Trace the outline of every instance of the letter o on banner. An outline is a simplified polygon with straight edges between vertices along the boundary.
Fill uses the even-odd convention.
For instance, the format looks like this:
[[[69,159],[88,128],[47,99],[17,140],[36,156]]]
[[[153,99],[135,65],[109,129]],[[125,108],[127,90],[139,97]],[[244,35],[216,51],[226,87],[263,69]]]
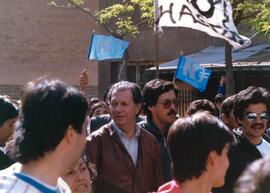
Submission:
[[[214,4],[213,0],[191,0],[191,5],[192,3],[193,7],[197,9],[200,14],[201,14],[207,18],[211,18],[213,15],[215,8],[214,9]],[[209,8],[207,9],[209,10],[203,10],[199,7],[203,6],[206,7],[207,4]]]

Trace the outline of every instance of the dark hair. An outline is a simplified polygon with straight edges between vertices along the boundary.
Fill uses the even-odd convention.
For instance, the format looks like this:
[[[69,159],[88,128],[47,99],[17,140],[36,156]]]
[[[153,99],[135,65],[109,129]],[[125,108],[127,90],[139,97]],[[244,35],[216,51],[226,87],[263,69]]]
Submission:
[[[226,125],[220,120],[216,117],[207,112],[199,112],[189,117],[183,118],[179,118],[171,127],[168,134],[168,143],[171,156],[173,164],[173,171],[175,179],[181,183],[191,179],[200,177],[206,169],[207,162],[208,156],[211,151],[216,151],[220,156],[223,149],[227,143],[233,142],[233,135]]]
[[[41,80],[33,82],[29,82],[25,88],[22,98],[22,105],[18,123],[15,130],[15,146],[14,153],[15,159],[22,163],[26,163],[32,160],[37,160],[45,154],[46,152],[53,151],[63,138],[69,126],[72,125],[76,132],[81,133],[82,131],[82,126],[84,122],[88,108],[88,104],[86,99],[80,91],[58,80]]]
[[[143,99],[139,85],[136,85],[138,84],[127,81],[123,81],[116,83],[112,85],[108,93],[108,100],[109,104],[111,102],[112,92],[116,91],[120,91],[130,89],[132,93],[133,98],[133,102],[136,104],[143,103]]]
[[[196,112],[201,111],[207,111],[211,113],[213,115],[217,114],[216,113],[216,109],[214,104],[210,101],[206,99],[197,99],[199,100],[192,101],[189,106],[186,112],[186,115],[189,116],[196,113]]]
[[[100,102],[100,100],[98,98],[94,97],[95,98],[91,98],[89,102],[89,108],[91,109],[93,105]]]
[[[235,104],[235,115],[236,119],[242,120],[244,116],[244,112],[247,107],[251,104],[255,104],[262,103],[266,105],[268,113],[270,109],[270,99],[269,94],[265,88],[259,87],[251,86],[244,90],[243,90],[237,94],[237,100]]]
[[[94,106],[93,104],[90,110],[89,117],[92,117],[94,112],[95,112],[95,110],[101,107],[104,107],[106,110],[106,106],[104,102],[97,102],[99,103],[95,103]]]
[[[18,111],[19,113],[18,107],[7,98],[3,96],[0,96],[0,126],[1,126],[8,120],[16,117],[17,115],[18,117]]]
[[[223,97],[222,94],[217,94],[215,97],[215,103],[221,103],[223,101]]]
[[[233,109],[234,111],[236,101],[237,99],[237,95],[233,95],[229,97],[224,100],[221,105],[220,114],[223,114],[221,113],[226,114],[224,115],[228,118],[230,117],[230,113]]]
[[[146,115],[150,118],[152,117],[152,114],[148,107],[155,106],[157,103],[159,96],[163,94],[164,93],[171,91],[169,90],[174,90],[175,94],[176,95],[177,95],[177,91],[174,88],[174,86],[172,82],[167,81],[160,79],[154,79],[146,83],[142,91],[142,92],[144,99],[143,110]]]
[[[236,182],[234,190],[234,193],[269,193],[270,191],[270,157],[266,157],[255,161],[248,166],[241,175]]]

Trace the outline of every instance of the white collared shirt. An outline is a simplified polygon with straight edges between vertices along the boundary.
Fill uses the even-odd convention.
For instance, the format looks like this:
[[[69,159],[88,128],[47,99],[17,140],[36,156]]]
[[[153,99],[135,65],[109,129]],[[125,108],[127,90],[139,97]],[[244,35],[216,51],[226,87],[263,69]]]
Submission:
[[[121,141],[125,147],[131,157],[134,164],[135,165],[137,164],[138,150],[138,138],[140,134],[140,130],[137,126],[135,129],[135,135],[131,138],[130,138],[116,125],[114,121],[112,121],[112,125],[114,128]]]

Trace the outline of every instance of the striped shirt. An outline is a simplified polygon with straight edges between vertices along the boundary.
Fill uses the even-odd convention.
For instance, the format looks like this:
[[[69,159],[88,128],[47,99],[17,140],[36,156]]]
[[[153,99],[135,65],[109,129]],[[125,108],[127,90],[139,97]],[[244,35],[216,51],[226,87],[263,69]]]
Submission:
[[[70,193],[70,190],[66,184],[59,178],[57,183],[57,187],[52,187],[43,183],[40,181],[32,177],[22,173],[18,172],[17,172],[19,167],[20,169],[20,164],[17,163],[4,170],[0,171],[0,193]]]

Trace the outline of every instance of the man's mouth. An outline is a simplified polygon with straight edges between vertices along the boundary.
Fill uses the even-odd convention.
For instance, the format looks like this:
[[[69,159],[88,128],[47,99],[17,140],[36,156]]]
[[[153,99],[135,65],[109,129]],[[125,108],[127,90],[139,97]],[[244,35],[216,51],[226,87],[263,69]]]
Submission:
[[[255,125],[251,125],[252,130],[253,129],[258,130],[264,129],[264,125],[262,124],[253,124]]]

